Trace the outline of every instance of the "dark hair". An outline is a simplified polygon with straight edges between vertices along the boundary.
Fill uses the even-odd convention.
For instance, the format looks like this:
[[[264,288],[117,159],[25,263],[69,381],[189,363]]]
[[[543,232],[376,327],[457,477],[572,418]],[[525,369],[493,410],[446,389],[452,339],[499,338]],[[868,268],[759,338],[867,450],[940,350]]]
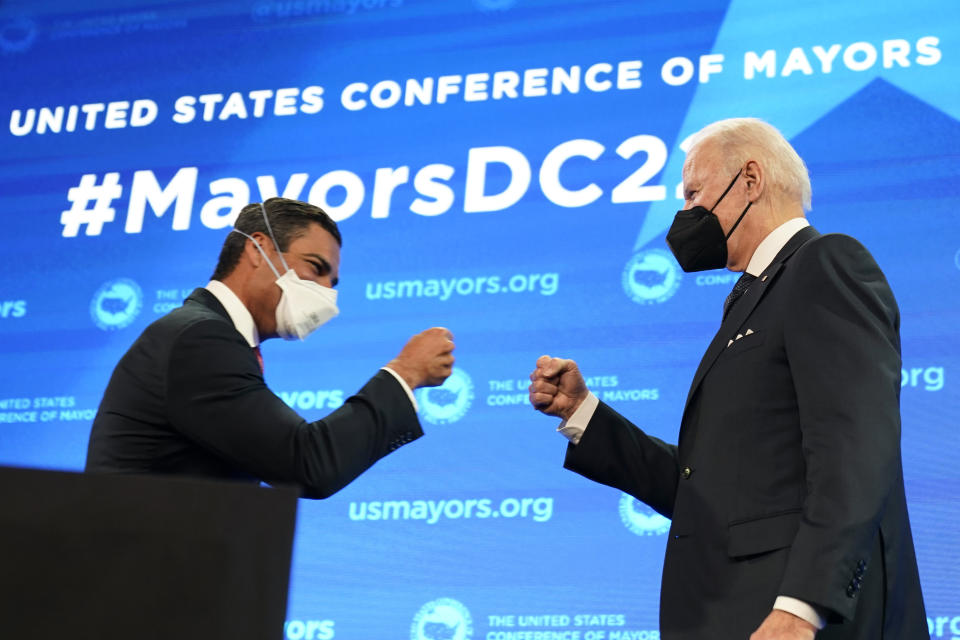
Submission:
[[[335,238],[338,244],[342,247],[342,237],[336,224],[329,215],[319,207],[300,201],[276,197],[267,200],[263,203],[270,225],[281,252],[286,251],[293,240],[304,235],[310,224],[318,224]],[[232,273],[242,255],[247,238],[240,234],[231,232],[225,238],[212,279],[220,280]],[[234,228],[250,235],[259,232],[269,235],[259,203],[251,203],[243,208],[235,221]]]

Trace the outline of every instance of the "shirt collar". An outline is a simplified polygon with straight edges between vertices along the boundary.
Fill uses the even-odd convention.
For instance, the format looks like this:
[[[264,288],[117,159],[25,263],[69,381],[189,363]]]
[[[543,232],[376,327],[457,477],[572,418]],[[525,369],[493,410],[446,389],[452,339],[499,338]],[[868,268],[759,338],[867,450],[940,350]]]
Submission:
[[[219,280],[211,280],[205,287],[224,307],[237,331],[241,334],[251,347],[257,347],[260,341],[257,328],[250,312],[232,290]]]
[[[764,238],[755,251],[745,271],[754,276],[759,276],[771,263],[777,254],[796,233],[810,224],[805,218],[800,217],[791,219],[777,227]]]

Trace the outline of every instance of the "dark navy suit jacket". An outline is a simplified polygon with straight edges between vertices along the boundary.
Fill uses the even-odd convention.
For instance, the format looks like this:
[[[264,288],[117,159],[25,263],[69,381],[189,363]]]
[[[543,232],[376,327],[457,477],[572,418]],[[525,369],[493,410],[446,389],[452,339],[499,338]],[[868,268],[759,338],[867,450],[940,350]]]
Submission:
[[[873,258],[855,239],[840,235],[821,235],[808,226],[792,238],[729,313],[706,352],[691,384],[676,447],[648,435],[601,402],[578,444],[568,446],[565,467],[635,496],[672,520],[661,587],[661,633],[664,640],[745,639],[762,623],[780,594],[800,599],[826,612],[829,623],[816,639],[909,640],[927,638],[926,620],[905,499],[901,466],[899,394],[901,369],[898,308],[886,280]]]
[[[94,472],[166,474],[213,478],[245,478],[250,480],[299,485],[305,497],[322,498],[335,493],[388,453],[424,434],[405,389],[387,372],[381,370],[339,408],[322,420],[307,422],[267,388],[254,352],[235,327],[220,302],[207,289],[195,289],[182,306],[148,326],[116,366],[94,420],[87,453],[86,471]]]

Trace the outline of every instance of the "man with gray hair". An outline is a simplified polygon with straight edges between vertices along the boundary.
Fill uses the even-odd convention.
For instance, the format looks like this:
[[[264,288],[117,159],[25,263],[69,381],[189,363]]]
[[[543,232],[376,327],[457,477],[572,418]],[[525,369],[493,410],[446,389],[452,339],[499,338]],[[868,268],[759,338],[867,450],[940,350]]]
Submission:
[[[804,218],[812,192],[804,162],[776,129],[760,120],[743,118],[719,121],[698,132],[683,168],[685,209],[678,212],[666,240],[684,271],[724,268],[743,273],[725,302],[720,327],[695,373],[683,413],[677,446],[649,436],[591,394],[574,361],[542,355],[531,375],[530,401],[542,413],[563,418],[558,430],[569,440],[564,467],[631,494],[672,520],[662,576],[660,617],[662,639],[926,639],[927,625],[907,511],[901,465],[899,397],[901,367],[898,307],[885,277],[868,251],[850,236],[817,233]]]

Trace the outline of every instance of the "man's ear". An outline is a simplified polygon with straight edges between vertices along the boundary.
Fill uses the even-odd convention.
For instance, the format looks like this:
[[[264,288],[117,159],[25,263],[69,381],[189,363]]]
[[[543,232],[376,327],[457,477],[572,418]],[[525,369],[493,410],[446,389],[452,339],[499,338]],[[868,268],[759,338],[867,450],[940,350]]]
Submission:
[[[250,262],[252,266],[256,268],[260,266],[263,261],[263,255],[251,239],[247,237],[244,247],[244,255]],[[259,244],[262,249],[270,245],[265,243],[267,236],[261,232],[254,232],[251,236]]]
[[[754,203],[758,201],[762,195],[765,188],[765,174],[762,166],[756,160],[749,160],[746,164],[743,170],[743,178],[749,202]]]

